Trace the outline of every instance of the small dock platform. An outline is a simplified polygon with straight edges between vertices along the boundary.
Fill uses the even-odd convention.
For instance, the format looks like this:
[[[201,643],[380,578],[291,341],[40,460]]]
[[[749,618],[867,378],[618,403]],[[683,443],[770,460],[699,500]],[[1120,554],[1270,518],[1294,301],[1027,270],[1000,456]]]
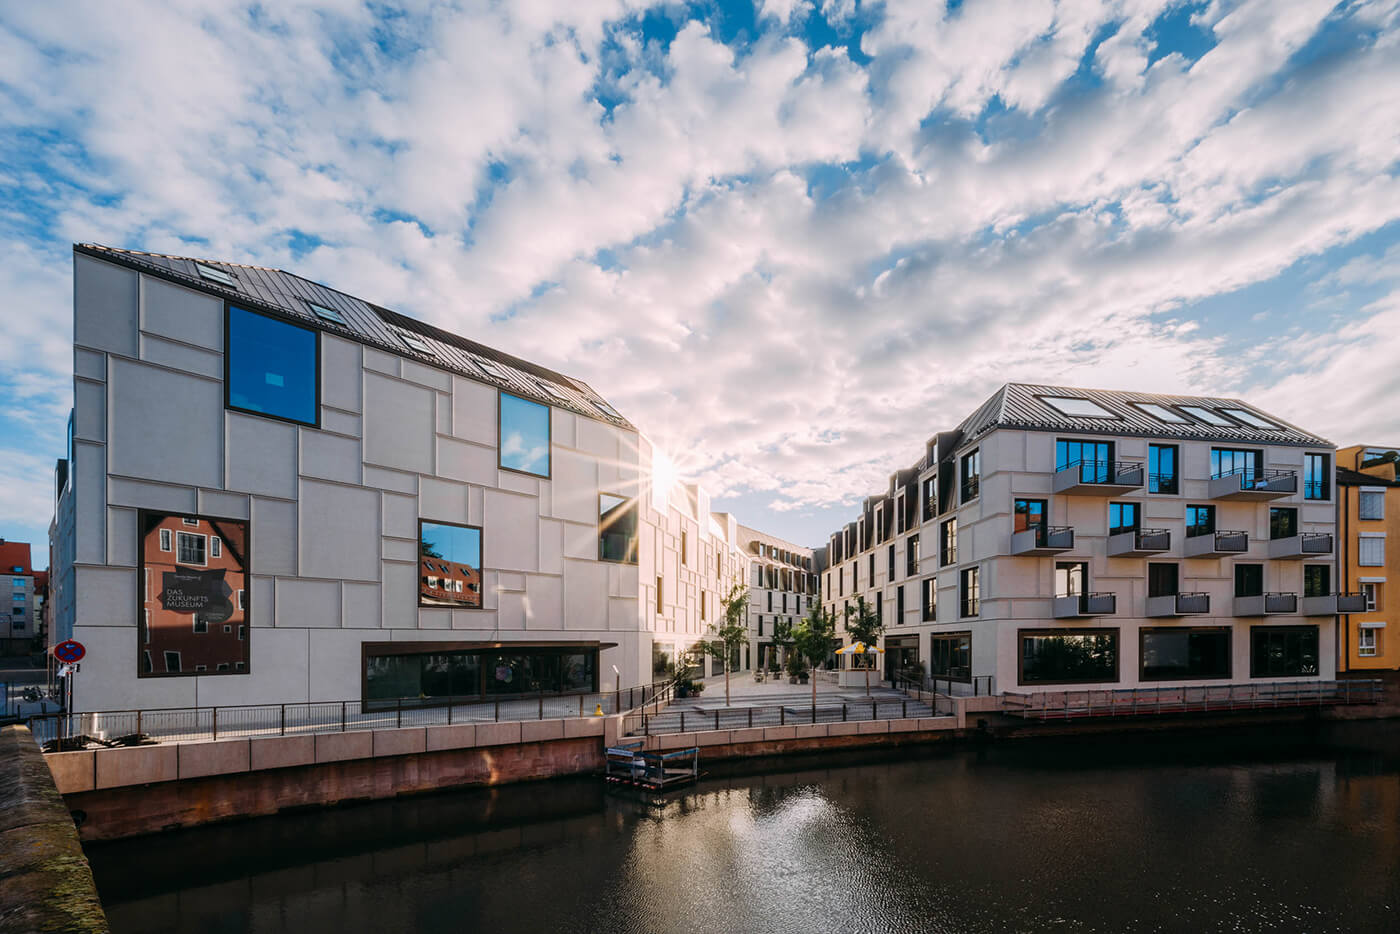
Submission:
[[[655,792],[665,791],[695,783],[699,776],[697,747],[661,753],[644,751],[640,741],[607,748],[605,781],[610,785],[621,785],[635,787]]]

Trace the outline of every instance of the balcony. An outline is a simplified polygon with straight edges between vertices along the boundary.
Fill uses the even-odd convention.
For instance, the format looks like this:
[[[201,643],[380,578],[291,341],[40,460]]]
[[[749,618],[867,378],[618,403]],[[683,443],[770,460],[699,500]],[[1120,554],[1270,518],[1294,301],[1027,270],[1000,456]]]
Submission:
[[[1298,488],[1298,479],[1296,471],[1276,470],[1251,470],[1247,468],[1240,468],[1210,478],[1209,495],[1211,499],[1232,500],[1252,500],[1256,501],[1271,500],[1295,494]]]
[[[1108,555],[1114,557],[1125,557],[1142,556],[1161,553],[1169,550],[1171,546],[1170,530],[1160,529],[1136,529],[1110,535],[1108,542]]]
[[[1185,539],[1184,556],[1188,558],[1202,558],[1219,557],[1245,554],[1248,550],[1248,533],[1243,531],[1226,531],[1222,530],[1193,536],[1189,535]]]
[[[1144,464],[1116,461],[1085,460],[1072,463],[1056,471],[1054,478],[1054,492],[1058,494],[1101,496],[1115,496],[1142,489],[1144,483],[1145,473]]]
[[[1326,556],[1333,553],[1333,536],[1329,533],[1301,533],[1296,535],[1269,540],[1269,558],[1274,559],[1299,559],[1307,557]]]
[[[1054,600],[1054,618],[1073,618],[1112,615],[1116,614],[1116,595],[1112,593],[1086,593],[1077,595],[1057,596]]]
[[[1172,617],[1188,615],[1207,614],[1210,608],[1209,594],[1202,592],[1193,592],[1148,597],[1146,607],[1148,617]]]
[[[1012,555],[1029,556],[1045,556],[1058,554],[1074,549],[1074,530],[1069,527],[1036,527],[1013,533],[1011,551]]]
[[[1306,616],[1331,616],[1341,614],[1362,613],[1366,612],[1366,597],[1360,593],[1337,593],[1337,594],[1314,596],[1304,596],[1302,600],[1302,613]]]
[[[1279,592],[1248,596],[1235,596],[1234,601],[1234,616],[1239,617],[1254,617],[1281,614],[1296,614],[1298,610],[1298,597],[1296,593],[1283,593]]]

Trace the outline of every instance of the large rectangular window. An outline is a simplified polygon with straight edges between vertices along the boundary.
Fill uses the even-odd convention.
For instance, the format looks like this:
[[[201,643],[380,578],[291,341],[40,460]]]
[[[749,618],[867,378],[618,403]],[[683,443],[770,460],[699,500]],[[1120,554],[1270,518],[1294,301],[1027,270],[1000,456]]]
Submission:
[[[937,475],[924,479],[922,491],[922,518],[924,522],[931,521],[937,513]]]
[[[937,582],[935,578],[929,578],[921,581],[921,620],[925,622],[935,622],[937,617]]]
[[[1358,497],[1358,518],[1362,520],[1383,520],[1385,516],[1385,495],[1383,491],[1373,491],[1361,490]]]
[[[1110,503],[1109,508],[1109,534],[1113,535],[1138,529],[1140,525],[1139,505],[1135,503]]]
[[[929,673],[931,677],[966,682],[971,681],[970,653],[971,632],[936,634],[931,637],[931,647]]]
[[[136,627],[139,647],[150,650],[142,656],[137,676],[146,677],[223,673],[246,674],[250,665],[249,642],[237,636],[249,623],[244,601],[237,598],[247,587],[249,533],[247,521],[142,511],[139,516],[139,580],[150,582],[141,589],[141,625]],[[211,553],[206,544],[213,538],[221,543],[217,553]]]
[[[1141,678],[1145,681],[1225,679],[1231,677],[1231,630],[1227,627],[1206,628],[1177,628],[1141,629],[1140,636]]]
[[[980,613],[980,567],[970,567],[962,570],[960,577],[960,616],[965,617],[977,617]]]
[[[499,396],[499,467],[541,477],[550,477],[550,453],[551,431],[549,406],[502,392]]]
[[[1385,537],[1381,536],[1363,536],[1358,539],[1358,564],[1362,566],[1375,567],[1385,566]]]
[[[599,560],[633,564],[637,564],[638,520],[637,499],[602,492],[599,497],[598,518]],[[719,576],[718,555],[715,575]]]
[[[1298,509],[1289,507],[1270,507],[1270,540],[1276,540],[1298,536]]]
[[[1087,631],[1061,630],[1024,630],[1019,633],[1019,683],[1024,684],[1049,684],[1113,682],[1118,680],[1118,629],[1104,629]]]
[[[961,458],[961,491],[960,502],[965,503],[977,497],[980,491],[980,450],[974,450]]]
[[[1263,564],[1236,564],[1234,568],[1235,584],[1234,593],[1235,597],[1250,597],[1259,596],[1264,593],[1264,587]]]
[[[563,647],[455,648],[444,644],[419,648],[370,644],[364,648],[364,702],[369,706],[405,705],[430,706],[455,700],[546,693],[577,693],[597,691],[597,647]]]
[[[887,570],[888,580],[892,582],[896,577],[896,553],[895,546],[892,542],[888,547],[887,552]]]
[[[1056,597],[1075,596],[1082,596],[1088,592],[1088,585],[1089,565],[1087,561],[1074,561],[1072,562],[1057,562],[1055,566],[1055,593]]]
[[[1215,533],[1215,507],[1211,505],[1188,505],[1186,511],[1186,537],[1191,537]]]
[[[1304,455],[1304,498],[1310,500],[1325,500],[1330,498],[1330,456],[1326,454],[1314,453],[1309,453]]]
[[[1176,563],[1148,563],[1148,597],[1173,596],[1179,593],[1179,569]]]
[[[1177,447],[1173,445],[1150,444],[1148,449],[1149,493],[1174,494],[1179,493],[1179,483],[1177,463]]]
[[[1097,442],[1059,439],[1056,443],[1056,471],[1076,466],[1080,471],[1081,478],[1086,482],[1106,482],[1111,477],[1113,454],[1113,444],[1109,442]]]
[[[226,309],[225,404],[229,408],[313,426],[319,425],[319,332],[230,305]]]
[[[1213,477],[1241,474],[1246,485],[1259,478],[1262,456],[1258,450],[1244,449],[1211,448],[1211,471]]]
[[[1018,499],[1014,499],[1013,510],[1013,532],[1020,532],[1035,529],[1043,535],[1048,525],[1048,508],[1046,500],[1034,499]]]
[[[906,541],[906,577],[912,577],[917,576],[920,551],[920,538],[918,534],[910,536]]]
[[[1318,626],[1289,626],[1285,627],[1252,627],[1251,632],[1251,678],[1287,677],[1317,675],[1319,671],[1319,653]]]
[[[419,606],[430,607],[449,606],[471,608],[482,608],[482,577],[481,566],[482,532],[478,527],[420,520],[420,555]]]
[[[1320,564],[1310,564],[1304,566],[1304,597],[1318,597],[1329,596],[1331,592],[1330,574],[1332,566]]]
[[[942,523],[942,533],[940,545],[940,566],[947,566],[957,562],[957,519],[953,517]]]

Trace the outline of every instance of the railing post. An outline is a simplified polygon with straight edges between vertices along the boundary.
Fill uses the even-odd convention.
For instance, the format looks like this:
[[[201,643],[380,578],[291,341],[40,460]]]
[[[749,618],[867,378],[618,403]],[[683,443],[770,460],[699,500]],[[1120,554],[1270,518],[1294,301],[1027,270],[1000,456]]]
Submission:
[[[142,720],[143,714],[141,710],[137,710],[136,734],[139,742],[142,731]]]
[[[683,709],[680,713],[680,732],[683,733],[685,732],[685,712]]]
[[[453,720],[453,702],[451,698],[449,700],[447,710],[447,724],[452,726]]]
[[[748,727],[752,729],[753,723],[753,708],[749,707],[747,715]]]
[[[878,702],[872,700],[872,711],[871,720],[878,720]]]
[[[780,712],[780,725],[785,725],[785,706],[780,706],[779,708]]]
[[[218,725],[217,720],[217,715],[218,707],[214,706],[212,709],[211,728],[211,737],[213,741],[217,741],[217,729]]]
[[[907,700],[902,702],[901,707],[901,719],[907,719]]]
[[[401,728],[402,722],[402,712],[403,700],[401,696],[397,701],[396,714],[396,728]]]
[[[578,698],[579,710],[578,717],[581,718],[584,716],[584,698],[581,693]]]
[[[494,703],[494,718],[497,723],[500,719],[500,702],[497,698]]]
[[[346,731],[346,701],[341,701],[341,731],[342,733]]]
[[[284,702],[280,707],[279,734],[285,736],[286,718],[286,706]]]
[[[811,708],[811,723],[815,725],[816,719],[816,706],[814,703]]]
[[[649,720],[645,712],[642,717],[643,728],[644,736],[649,736]]]
[[[842,704],[842,722],[847,722],[848,716],[847,704],[844,701]]]
[[[543,720],[543,706],[544,694],[542,690],[538,699],[538,719]]]

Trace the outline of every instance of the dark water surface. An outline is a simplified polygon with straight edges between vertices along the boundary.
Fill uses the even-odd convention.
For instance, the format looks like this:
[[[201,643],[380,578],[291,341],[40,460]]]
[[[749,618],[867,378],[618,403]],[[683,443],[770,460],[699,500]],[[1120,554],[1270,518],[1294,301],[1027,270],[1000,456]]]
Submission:
[[[649,932],[1236,931],[1400,931],[1400,723],[1393,721],[1199,735],[1010,743],[942,752],[901,750],[882,761],[857,764],[787,760],[773,774],[715,776],[659,809],[603,792],[597,780],[573,780],[431,796],[280,817],[90,847],[89,852],[114,931],[271,932]]]

